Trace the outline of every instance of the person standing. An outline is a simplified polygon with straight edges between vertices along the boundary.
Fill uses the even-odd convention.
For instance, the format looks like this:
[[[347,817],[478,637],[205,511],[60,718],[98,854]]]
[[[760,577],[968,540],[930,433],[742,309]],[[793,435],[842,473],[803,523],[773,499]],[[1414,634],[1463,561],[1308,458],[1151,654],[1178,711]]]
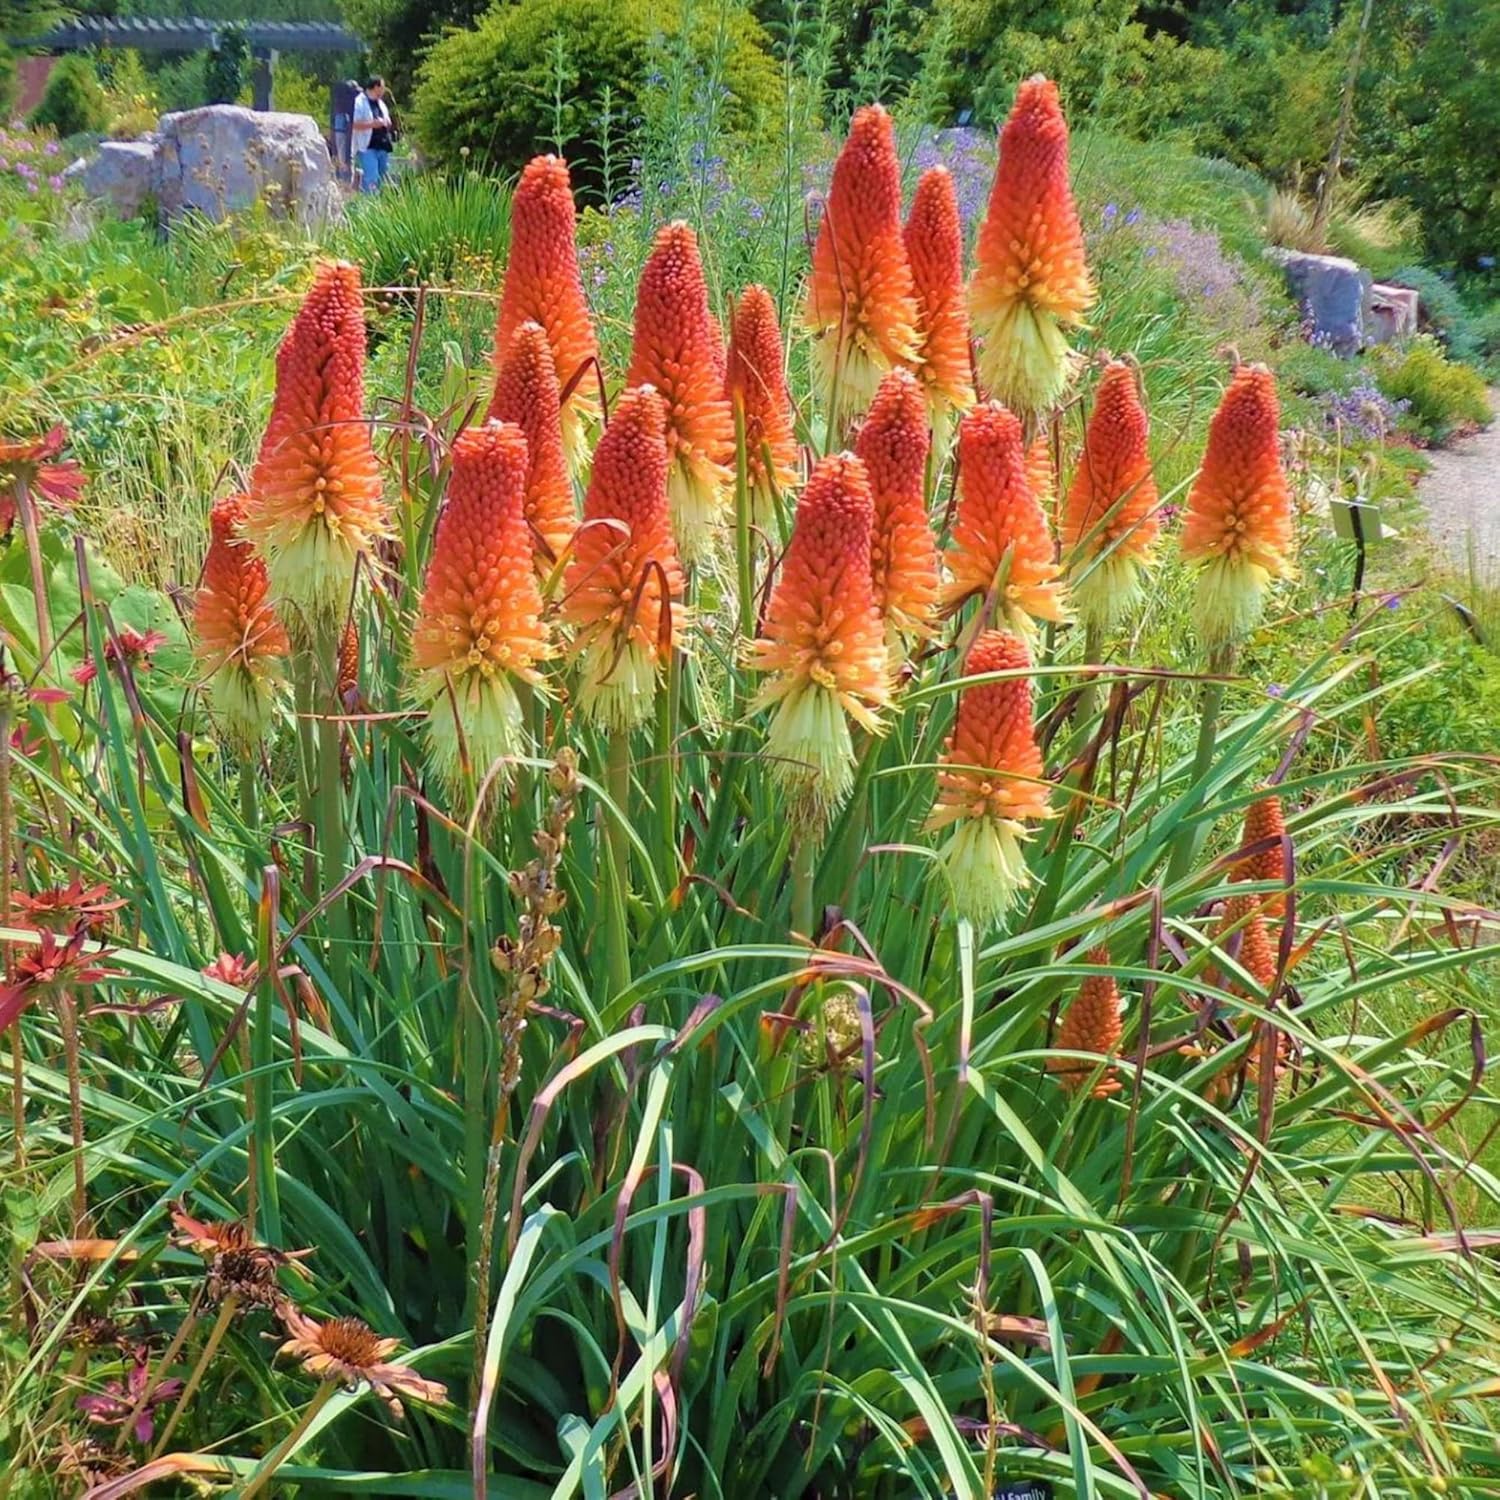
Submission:
[[[352,121],[352,145],[360,170],[360,191],[373,192],[378,190],[387,172],[393,141],[391,116],[384,99],[384,79],[377,75],[369,80],[354,102]]]
[[[361,91],[357,81],[350,79],[336,83],[332,90],[332,126],[334,146],[334,162],[337,177],[344,182],[352,179],[351,140],[352,119],[356,101]]]

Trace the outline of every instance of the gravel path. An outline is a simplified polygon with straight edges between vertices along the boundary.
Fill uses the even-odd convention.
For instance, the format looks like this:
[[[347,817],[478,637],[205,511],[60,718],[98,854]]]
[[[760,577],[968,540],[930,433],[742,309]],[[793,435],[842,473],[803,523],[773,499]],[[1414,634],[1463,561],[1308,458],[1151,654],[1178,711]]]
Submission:
[[[1427,508],[1431,535],[1461,568],[1467,563],[1470,534],[1474,539],[1476,555],[1491,575],[1500,567],[1500,418],[1475,435],[1430,453],[1431,471],[1419,482],[1419,495]],[[1500,387],[1490,390],[1491,403],[1500,413]]]

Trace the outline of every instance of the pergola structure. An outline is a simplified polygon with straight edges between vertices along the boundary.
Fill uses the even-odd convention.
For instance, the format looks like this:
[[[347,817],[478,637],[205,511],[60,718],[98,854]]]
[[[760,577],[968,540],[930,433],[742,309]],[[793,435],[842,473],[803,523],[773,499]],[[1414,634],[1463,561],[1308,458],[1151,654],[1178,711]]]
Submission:
[[[221,33],[230,23],[190,17],[166,19],[139,17],[78,17],[24,42],[23,46],[56,53],[98,48],[127,48],[151,52],[217,51]],[[249,21],[237,24],[248,42],[253,62],[253,107],[261,112],[272,109],[272,81],[276,56],[280,51],[361,53],[365,46],[358,36],[335,22]]]

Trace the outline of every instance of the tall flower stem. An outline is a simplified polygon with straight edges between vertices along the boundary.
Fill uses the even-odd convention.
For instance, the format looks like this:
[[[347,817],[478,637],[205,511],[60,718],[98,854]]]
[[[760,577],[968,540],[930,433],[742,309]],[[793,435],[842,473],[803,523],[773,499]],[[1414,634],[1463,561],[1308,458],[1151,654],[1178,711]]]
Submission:
[[[313,831],[316,827],[316,804],[317,762],[314,719],[315,689],[315,664],[311,652],[299,650],[294,660],[293,679],[299,782],[299,803],[304,828],[303,895],[309,902],[315,898],[317,865],[313,842]]]
[[[745,414],[743,400],[735,399],[734,409],[736,464],[735,512],[736,528],[736,552],[738,587],[738,617],[740,634],[745,641],[753,638],[755,623],[754,598],[754,573]]]
[[[1210,653],[1208,665],[1210,680],[1203,683],[1198,737],[1188,782],[1187,803],[1181,825],[1174,835],[1167,871],[1167,884],[1177,883],[1187,874],[1202,842],[1203,830],[1195,826],[1188,818],[1202,800],[1201,784],[1212,765],[1225,684],[1221,679],[1233,670],[1235,647],[1229,644]]]
[[[1079,758],[1087,744],[1097,707],[1099,686],[1097,675],[1091,671],[1083,678],[1074,712],[1074,730],[1069,750],[1070,761]],[[1084,667],[1089,668],[1098,665],[1104,649],[1103,630],[1095,623],[1089,623],[1085,628]]]
[[[605,812],[605,849],[609,872],[608,902],[606,912],[607,972],[612,997],[622,994],[630,984],[630,968],[626,906],[629,877],[629,845],[622,819],[626,815],[629,803],[631,769],[629,730],[613,731],[609,740],[606,789],[619,814]]]
[[[214,1324],[172,1412],[151,1454],[153,1460],[164,1452],[175,1430],[201,1383],[211,1360],[221,1343],[238,1308],[239,1302],[237,1293],[231,1292],[225,1296]]]
[[[815,942],[814,923],[815,918],[814,893],[820,839],[809,830],[801,829],[793,834],[791,878],[792,882],[791,916],[793,929]]]
[[[44,673],[55,671],[55,664],[51,661],[54,637],[37,514],[28,483],[24,476],[18,475],[14,481],[13,492],[27,550],[36,620],[38,663]]]
[[[170,1369],[198,1321],[203,1289],[200,1284],[175,1335],[154,1368],[148,1362],[146,1376],[131,1408],[119,1426],[114,1446],[116,1450],[123,1448],[133,1430],[136,1420],[151,1395]]]
[[[72,996],[65,991],[58,995],[58,1011],[65,1053],[69,1099],[73,1162],[73,1235],[78,1238],[84,1234],[88,1213],[86,1171],[84,1156],[85,1139],[81,1095],[80,1052],[77,1010]]]
[[[291,1455],[306,1432],[338,1387],[335,1382],[324,1381],[288,1435],[266,1459],[241,1494],[241,1500],[249,1500],[261,1491],[279,1468]]]
[[[258,1215],[264,1241],[275,1244],[280,1238],[279,1201],[276,1179],[274,1113],[275,1097],[274,1046],[274,1021],[276,1010],[275,940],[279,911],[279,873],[274,865],[263,870],[257,925],[257,972],[250,1046],[249,1096],[251,1101],[247,1199],[251,1215]],[[257,1219],[249,1219],[252,1229]]]
[[[0,682],[0,921],[9,922],[13,898],[14,812],[11,783],[11,761],[12,701],[8,683]],[[12,1116],[14,1161],[19,1169],[24,1161],[26,1128],[24,1054],[21,1026],[17,1025],[11,1028]],[[9,974],[12,955],[11,945],[7,942],[0,950],[0,970]]]

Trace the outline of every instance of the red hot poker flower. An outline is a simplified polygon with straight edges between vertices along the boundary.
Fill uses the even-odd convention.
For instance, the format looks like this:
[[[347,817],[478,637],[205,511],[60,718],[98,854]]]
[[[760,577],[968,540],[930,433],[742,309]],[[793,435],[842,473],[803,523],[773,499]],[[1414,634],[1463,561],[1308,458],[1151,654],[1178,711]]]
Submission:
[[[837,161],[814,252],[804,320],[815,338],[816,367],[826,400],[836,401],[841,411],[829,413],[835,426],[842,413],[864,411],[884,373],[897,365],[914,365],[919,358],[918,307],[902,229],[900,168],[891,116],[880,105],[857,109]]]
[[[455,442],[448,495],[436,529],[419,618],[412,640],[415,696],[429,706],[427,737],[434,768],[453,793],[464,787],[466,766],[482,779],[494,764],[522,750],[527,742],[515,682],[540,683],[536,665],[549,654],[524,507],[527,458],[525,438],[513,423],[492,422],[466,430]]]
[[[730,402],[742,409],[746,465],[752,521],[764,526],[773,515],[774,491],[784,493],[796,486],[798,475],[798,450],[794,432],[795,416],[785,377],[781,336],[774,302],[766,288],[754,284],[745,289],[734,308],[726,371],[726,389]]]
[[[532,531],[535,560],[539,576],[545,578],[568,545],[577,526],[576,504],[565,451],[558,381],[545,329],[534,321],[519,325],[498,367],[495,390],[489,411],[490,419],[516,423],[526,437],[528,460],[525,502],[525,517]]]
[[[575,468],[582,468],[587,452],[586,425],[598,417],[597,387],[587,367],[597,359],[597,343],[580,276],[576,248],[576,212],[567,164],[556,155],[540,155],[528,162],[514,191],[511,208],[511,238],[495,340],[496,365],[503,363],[517,328],[531,320],[545,328],[559,387],[573,387],[560,412],[565,447]]]
[[[998,585],[997,605],[1002,616],[1014,628],[1030,634],[1037,620],[1063,621],[1067,618],[1066,602],[1046,518],[1028,480],[1026,454],[1019,420],[997,401],[978,405],[961,420],[959,435],[959,496],[946,563],[953,578],[946,591],[948,604],[955,608],[970,596],[987,597]]]
[[[569,653],[579,666],[581,709],[608,729],[629,730],[652,714],[658,675],[668,660],[673,636],[682,633],[684,581],[669,518],[667,495],[669,465],[664,404],[653,386],[630,388],[620,397],[596,451],[581,524],[564,581],[563,617],[574,633]]]
[[[1067,387],[1073,361],[1064,330],[1079,323],[1096,295],[1085,262],[1082,232],[1069,183],[1068,132],[1055,84],[1038,75],[1022,83],[1000,138],[1000,158],[985,219],[980,231],[969,299],[976,333],[982,338],[979,366],[981,380],[995,397],[1030,418],[1051,408]]]
[[[725,393],[726,358],[721,334],[712,315],[695,233],[687,223],[678,220],[660,229],[641,275],[637,295],[632,356],[627,385],[654,387],[665,403],[671,515],[678,553],[690,565],[709,559],[725,517],[725,498],[733,479],[734,435],[732,411]]]
[[[1086,976],[1063,1016],[1054,1044],[1059,1053],[1085,1053],[1107,1058],[1117,1053],[1123,1033],[1123,1004],[1114,976],[1102,974]],[[1055,1054],[1047,1058],[1047,1068],[1066,1092],[1074,1092],[1090,1081],[1097,1071],[1097,1065]],[[1108,1066],[1090,1091],[1093,1098],[1103,1098],[1120,1090],[1121,1084]],[[1111,962],[1108,948],[1100,946],[1087,953],[1087,962],[1104,967]]]
[[[931,635],[941,588],[938,551],[925,503],[926,468],[931,444],[926,403],[919,383],[909,371],[897,369],[885,376],[857,436],[855,451],[868,472],[873,500],[872,575],[875,603],[882,615],[894,664],[904,657],[903,639]]]
[[[1271,845],[1237,862],[1231,875],[1234,880],[1286,883],[1290,875],[1284,841],[1286,832],[1283,808],[1279,795],[1267,794],[1250,805],[1245,814],[1241,844],[1246,847],[1269,840],[1274,841]],[[1286,913],[1285,890],[1256,898],[1260,907],[1269,916],[1280,918]]]
[[[918,314],[919,374],[928,397],[939,446],[944,444],[955,416],[974,404],[967,297],[963,273],[963,239],[957,199],[951,174],[945,166],[933,166],[919,180],[903,236],[912,273]]]

